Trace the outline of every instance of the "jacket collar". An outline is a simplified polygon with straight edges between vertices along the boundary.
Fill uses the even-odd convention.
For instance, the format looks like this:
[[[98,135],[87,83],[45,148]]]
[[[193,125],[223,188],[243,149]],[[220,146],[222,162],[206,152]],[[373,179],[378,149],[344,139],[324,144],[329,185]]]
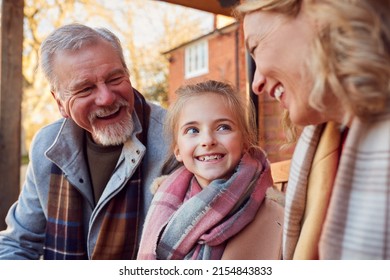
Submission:
[[[45,153],[46,157],[59,167],[64,173],[67,178],[67,180],[89,199],[92,206],[92,191],[87,162],[85,157],[84,148],[85,135],[86,131],[80,127],[71,119],[64,119],[61,127],[52,145],[47,150]],[[132,116],[134,123],[134,131],[131,137],[124,143],[124,147],[120,156],[117,167],[125,162],[125,178],[131,177],[132,173],[130,164],[134,158],[134,153],[141,159],[146,149],[142,143],[137,139],[136,135],[142,131],[141,125],[136,113],[133,111]]]

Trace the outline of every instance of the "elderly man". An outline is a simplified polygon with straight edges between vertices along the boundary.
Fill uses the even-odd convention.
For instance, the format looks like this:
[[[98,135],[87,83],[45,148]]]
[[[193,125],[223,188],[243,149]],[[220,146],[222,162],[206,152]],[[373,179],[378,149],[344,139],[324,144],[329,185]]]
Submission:
[[[41,68],[51,85],[51,91],[63,118],[41,129],[35,137],[30,153],[30,161],[25,184],[18,200],[10,209],[6,219],[8,228],[0,234],[0,259],[135,259],[138,247],[138,241],[144,218],[152,196],[148,188],[155,177],[160,176],[168,145],[162,138],[162,122],[165,112],[162,108],[146,102],[143,96],[132,87],[120,43],[117,37],[106,29],[95,29],[79,24],[70,24],[56,30],[41,44]]]

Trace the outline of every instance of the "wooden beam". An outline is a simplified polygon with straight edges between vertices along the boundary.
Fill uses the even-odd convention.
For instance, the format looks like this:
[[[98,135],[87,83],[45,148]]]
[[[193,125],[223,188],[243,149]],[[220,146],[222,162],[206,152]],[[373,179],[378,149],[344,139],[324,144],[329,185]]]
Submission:
[[[9,208],[17,199],[20,188],[20,172],[21,154],[20,150],[21,136],[21,113],[22,85],[23,81],[22,72],[23,23],[23,15],[24,0],[2,0],[1,18],[0,43],[1,47],[0,52],[0,60],[1,64],[0,69],[0,230],[6,227],[4,219]]]
[[[283,161],[271,163],[271,172],[275,187],[277,187],[280,191],[285,192],[286,190],[287,185],[289,176],[291,160],[285,160]]]
[[[227,16],[232,16],[232,8],[230,7],[222,7],[219,0],[195,0],[197,1],[191,0],[159,0],[161,1],[173,4],[175,4],[191,8],[200,10],[211,13],[224,15]]]

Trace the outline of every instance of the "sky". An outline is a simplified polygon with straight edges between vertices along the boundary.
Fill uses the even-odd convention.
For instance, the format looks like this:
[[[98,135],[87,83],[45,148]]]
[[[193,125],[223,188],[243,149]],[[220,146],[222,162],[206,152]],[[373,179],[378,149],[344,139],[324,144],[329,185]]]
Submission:
[[[163,16],[168,13],[171,15],[177,14],[178,16],[184,12],[192,18],[197,19],[201,22],[201,27],[204,31],[204,33],[210,32],[213,26],[213,14],[181,6],[160,1],[150,0],[141,0],[147,5],[151,5],[147,9],[147,15],[144,9],[137,9],[133,10],[137,15],[136,21],[134,22],[135,26],[134,30],[138,45],[147,44],[153,42],[156,37],[160,35],[163,31],[161,23]],[[124,9],[123,5],[125,4],[120,0],[102,0],[113,10],[120,10]],[[115,16],[118,22],[125,19]],[[94,24],[98,25],[100,24],[105,24],[101,22],[91,22]]]

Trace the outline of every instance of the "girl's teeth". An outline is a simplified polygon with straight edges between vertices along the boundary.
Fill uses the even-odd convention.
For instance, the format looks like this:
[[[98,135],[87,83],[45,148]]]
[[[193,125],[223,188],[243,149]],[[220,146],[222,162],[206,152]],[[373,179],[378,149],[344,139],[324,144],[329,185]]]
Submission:
[[[285,90],[283,86],[279,85],[275,90],[275,99],[277,99],[280,103],[281,97],[283,94]]]
[[[207,161],[211,160],[220,159],[221,157],[221,155],[212,155],[210,156],[201,156],[199,159],[202,161]]]

